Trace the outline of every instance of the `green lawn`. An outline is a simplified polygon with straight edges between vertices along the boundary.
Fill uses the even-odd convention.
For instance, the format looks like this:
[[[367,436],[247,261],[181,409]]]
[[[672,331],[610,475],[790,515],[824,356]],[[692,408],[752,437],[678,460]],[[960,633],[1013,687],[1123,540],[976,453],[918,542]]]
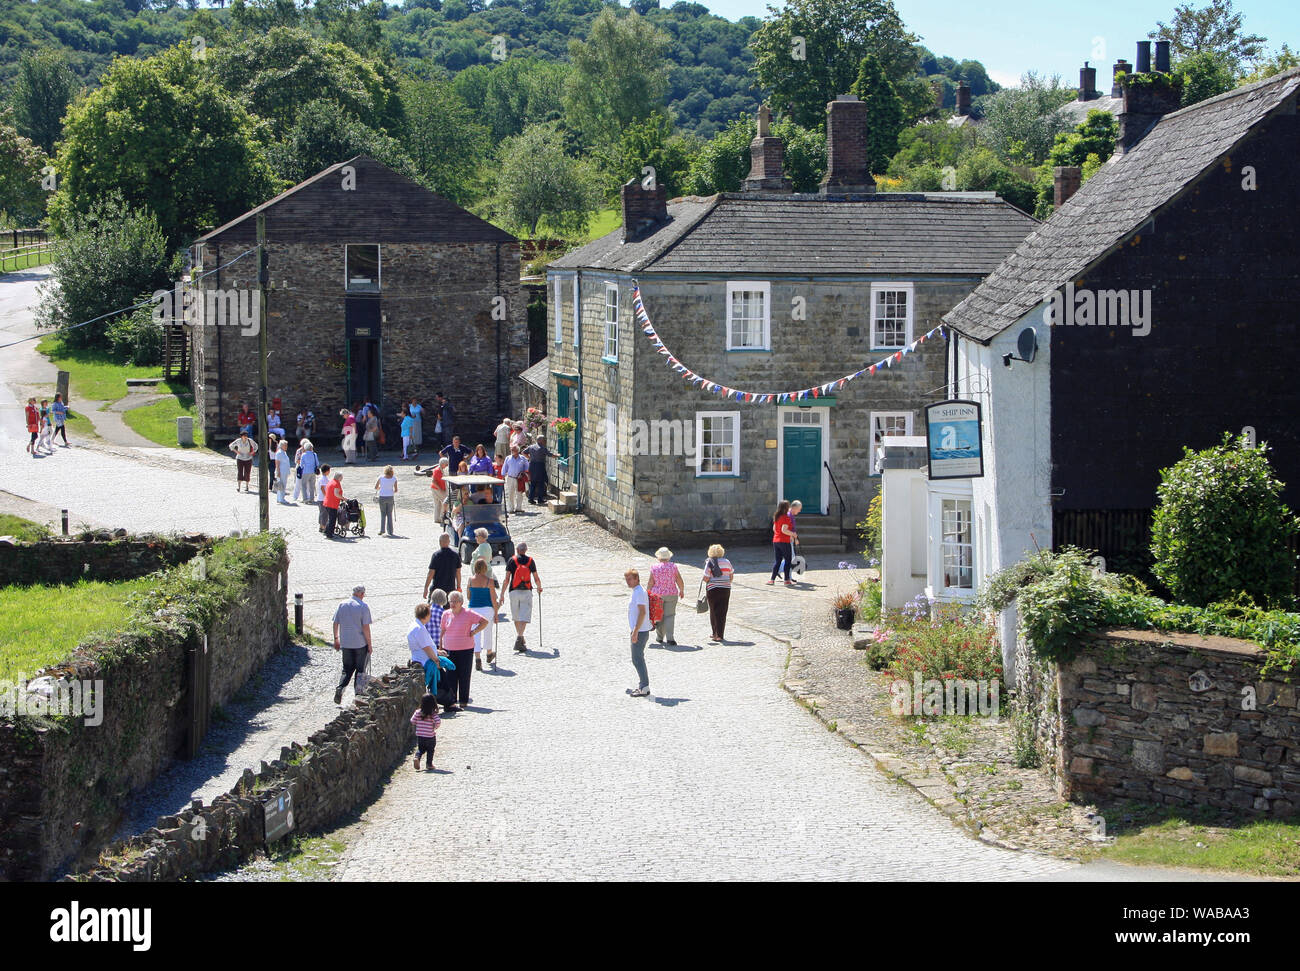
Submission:
[[[111,583],[82,581],[71,586],[0,587],[0,681],[15,681],[28,678],[47,666],[64,660],[77,645],[94,632],[121,628],[128,616],[127,599],[133,592],[147,590],[152,582],[148,577],[135,580]]]
[[[58,369],[68,371],[70,376],[69,396],[75,405],[77,400],[116,401],[128,393],[125,383],[127,379],[162,377],[162,365],[146,366],[127,365],[117,362],[106,352],[102,351],[67,348],[53,335],[38,342],[37,350],[48,357]],[[159,386],[175,391],[189,391],[182,385],[165,385]]]
[[[590,240],[598,239],[619,228],[621,224],[622,213],[620,209],[614,208],[604,210],[596,214],[589,223],[587,237]]]
[[[173,447],[177,447],[176,419],[184,414],[195,418],[194,431],[195,447],[204,446],[203,432],[197,417],[192,394],[186,393],[139,408],[128,410],[122,416],[125,424],[144,437],[158,444]],[[180,386],[172,384],[168,386],[174,388]]]
[[[52,247],[38,250],[32,247],[20,247],[16,250],[11,248],[5,251],[0,251],[0,273],[19,271],[51,262],[53,258],[53,252]]]
[[[1300,824],[1294,821],[1250,820],[1221,820],[1211,812],[1179,811],[1149,807],[1135,807],[1130,821],[1109,828],[1116,841],[1102,850],[1102,855],[1109,859],[1136,865],[1194,868],[1266,876],[1300,876]]]
[[[30,542],[42,539],[49,535],[49,527],[11,514],[0,513],[0,535],[12,536],[21,541]]]

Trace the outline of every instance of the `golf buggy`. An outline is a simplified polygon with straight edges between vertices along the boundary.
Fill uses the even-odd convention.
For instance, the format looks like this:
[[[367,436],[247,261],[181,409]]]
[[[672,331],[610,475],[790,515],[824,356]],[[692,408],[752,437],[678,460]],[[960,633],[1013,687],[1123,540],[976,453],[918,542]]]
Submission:
[[[452,535],[453,546],[457,547],[463,563],[468,566],[477,543],[475,533],[478,528],[486,529],[493,553],[492,564],[504,563],[515,554],[515,546],[508,529],[508,515],[504,499],[505,480],[491,475],[472,474],[468,475],[447,475],[448,499],[444,513],[443,528]],[[416,475],[432,475],[433,467],[415,467]]]

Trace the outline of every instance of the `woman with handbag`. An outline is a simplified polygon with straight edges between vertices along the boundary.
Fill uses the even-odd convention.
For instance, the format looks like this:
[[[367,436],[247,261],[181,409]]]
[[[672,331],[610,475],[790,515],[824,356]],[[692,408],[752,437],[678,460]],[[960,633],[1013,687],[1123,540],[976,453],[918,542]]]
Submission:
[[[674,635],[675,616],[679,600],[684,594],[684,583],[676,564],[672,562],[672,552],[666,547],[661,547],[654,553],[658,562],[651,570],[651,582],[649,592],[651,607],[651,619],[655,626],[658,643],[676,646]],[[656,612],[656,601],[660,602]]]
[[[717,643],[724,643],[725,628],[734,569],[729,560],[725,558],[725,550],[720,544],[714,544],[708,548],[708,558],[705,563],[703,580],[706,590],[705,594],[712,632],[711,641]]]

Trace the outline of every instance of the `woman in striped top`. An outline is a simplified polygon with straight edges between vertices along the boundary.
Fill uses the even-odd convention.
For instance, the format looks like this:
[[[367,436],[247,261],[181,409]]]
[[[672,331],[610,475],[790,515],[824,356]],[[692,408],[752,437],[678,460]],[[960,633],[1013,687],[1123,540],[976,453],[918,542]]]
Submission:
[[[720,544],[713,544],[708,551],[708,558],[704,568],[706,584],[706,597],[708,604],[712,631],[711,642],[724,643],[725,627],[734,570],[729,560],[725,558],[725,550]]]
[[[432,757],[436,746],[436,732],[441,722],[437,709],[435,696],[427,692],[422,698],[420,708],[415,711],[410,720],[414,727],[417,743],[417,752],[414,759],[414,767],[418,772],[422,755],[426,757],[426,771],[433,771]]]

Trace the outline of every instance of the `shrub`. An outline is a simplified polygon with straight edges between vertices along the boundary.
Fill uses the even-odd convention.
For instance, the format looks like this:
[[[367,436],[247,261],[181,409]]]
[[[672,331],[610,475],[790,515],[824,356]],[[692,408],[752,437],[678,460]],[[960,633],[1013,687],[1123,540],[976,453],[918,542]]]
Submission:
[[[941,608],[933,621],[926,623],[906,623],[895,628],[891,639],[894,655],[888,671],[895,676],[910,682],[916,673],[924,680],[955,677],[964,679],[1002,681],[1001,657],[995,629],[978,615],[961,613],[958,608]]]
[[[869,667],[874,670],[883,670],[891,665],[895,661],[897,644],[893,637],[893,632],[887,628],[881,627],[876,630],[871,637],[871,642],[866,653],[866,661]]]
[[[136,309],[132,314],[115,319],[107,325],[106,334],[112,352],[117,359],[123,363],[140,366],[161,364],[163,355],[163,330],[154,319],[151,305]],[[137,301],[147,299],[142,296]]]
[[[859,586],[861,610],[861,615],[864,621],[874,623],[881,619],[882,611],[882,591],[880,582],[872,577],[864,582]]]
[[[1230,600],[1242,593],[1268,607],[1290,602],[1296,564],[1288,544],[1298,528],[1296,518],[1280,498],[1284,486],[1273,474],[1267,456],[1267,445],[1250,446],[1244,437],[1234,440],[1226,433],[1220,445],[1198,452],[1185,448],[1183,459],[1162,472],[1152,530],[1153,571],[1178,602],[1198,606]]]
[[[883,492],[878,492],[869,505],[866,518],[858,524],[859,533],[867,543],[863,555],[869,559],[879,555],[882,537]]]

